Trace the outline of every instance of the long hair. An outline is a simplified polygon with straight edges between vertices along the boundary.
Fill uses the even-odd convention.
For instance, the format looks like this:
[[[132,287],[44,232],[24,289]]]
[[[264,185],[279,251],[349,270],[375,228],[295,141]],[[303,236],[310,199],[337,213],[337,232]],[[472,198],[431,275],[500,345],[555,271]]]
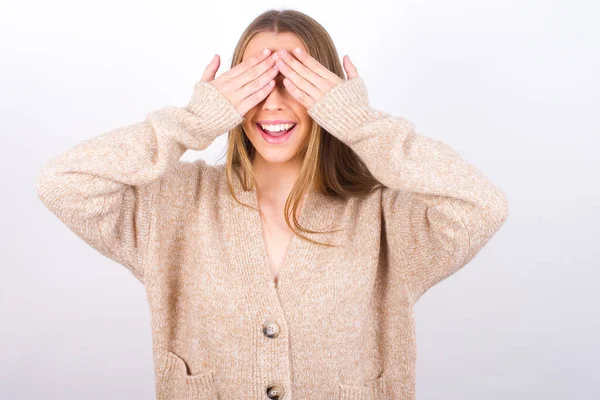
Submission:
[[[311,130],[307,140],[303,143],[296,156],[302,161],[300,174],[287,199],[284,207],[285,221],[293,233],[304,239],[316,244],[331,245],[315,242],[299,232],[324,233],[308,230],[299,224],[297,216],[298,207],[304,195],[311,187],[320,193],[338,198],[345,199],[351,196],[360,197],[367,195],[382,186],[369,171],[364,163],[352,149],[321,127],[313,119]],[[323,65],[342,79],[346,79],[336,48],[328,32],[317,21],[305,14],[296,10],[269,10],[256,17],[243,32],[237,44],[232,57],[231,69],[242,62],[243,55],[251,39],[257,34],[263,32],[284,33],[293,33],[302,41],[308,53]],[[236,197],[231,179],[239,179],[245,191],[256,186],[252,163],[256,150],[246,135],[241,124],[228,133],[226,171],[229,190],[235,201],[244,206],[254,208],[242,202]]]

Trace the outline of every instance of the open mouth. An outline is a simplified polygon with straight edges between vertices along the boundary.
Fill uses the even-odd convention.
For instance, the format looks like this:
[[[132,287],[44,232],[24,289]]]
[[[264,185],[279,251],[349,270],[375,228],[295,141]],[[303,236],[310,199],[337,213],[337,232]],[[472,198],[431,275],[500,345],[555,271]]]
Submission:
[[[279,137],[284,135],[290,132],[295,128],[297,124],[295,124],[287,130],[277,131],[267,131],[263,129],[261,125],[257,123],[256,125],[261,132],[267,135],[274,137]]]
[[[294,122],[293,126],[286,130],[275,132],[267,131],[263,129],[261,125],[257,123],[256,126],[264,140],[272,144],[279,144],[284,142],[291,137],[295,130],[298,124]]]

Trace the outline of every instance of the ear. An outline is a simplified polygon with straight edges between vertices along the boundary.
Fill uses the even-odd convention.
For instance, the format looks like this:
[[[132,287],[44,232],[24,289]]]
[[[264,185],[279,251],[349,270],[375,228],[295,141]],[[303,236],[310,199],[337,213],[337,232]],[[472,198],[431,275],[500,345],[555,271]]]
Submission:
[[[352,62],[351,61],[348,55],[345,55],[343,59],[343,65],[348,79],[352,79],[356,77],[358,77],[358,72],[356,68]]]

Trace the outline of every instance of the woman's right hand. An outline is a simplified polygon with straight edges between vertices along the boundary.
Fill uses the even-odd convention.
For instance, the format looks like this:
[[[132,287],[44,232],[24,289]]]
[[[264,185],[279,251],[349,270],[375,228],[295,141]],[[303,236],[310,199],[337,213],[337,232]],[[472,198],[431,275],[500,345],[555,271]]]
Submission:
[[[217,54],[206,68],[200,80],[211,84],[219,90],[229,102],[233,104],[238,113],[243,116],[256,105],[266,98],[274,87],[274,79],[279,72],[274,60],[270,52],[266,55],[261,51],[222,74],[215,80],[215,75],[220,65],[220,58]]]

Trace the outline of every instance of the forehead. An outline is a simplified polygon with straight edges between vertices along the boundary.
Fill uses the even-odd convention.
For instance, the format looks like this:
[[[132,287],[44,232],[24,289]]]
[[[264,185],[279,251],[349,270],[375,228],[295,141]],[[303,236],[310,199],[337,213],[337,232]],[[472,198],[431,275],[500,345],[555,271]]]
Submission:
[[[297,46],[306,51],[306,48],[298,36],[292,33],[260,32],[253,37],[248,44],[243,55],[242,62],[263,50],[262,49],[267,48],[274,52],[284,48],[291,53]]]

